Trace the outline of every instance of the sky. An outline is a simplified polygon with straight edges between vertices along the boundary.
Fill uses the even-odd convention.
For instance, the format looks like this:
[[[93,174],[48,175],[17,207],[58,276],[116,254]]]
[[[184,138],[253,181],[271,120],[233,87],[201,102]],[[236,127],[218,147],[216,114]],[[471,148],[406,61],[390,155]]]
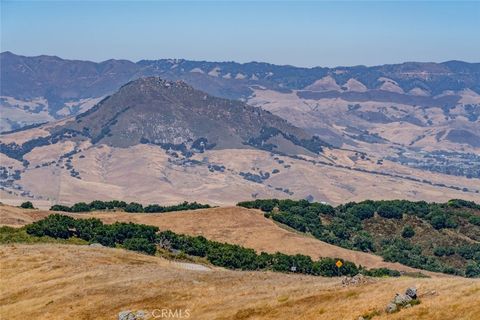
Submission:
[[[326,66],[375,65],[408,61],[439,62],[450,60],[461,60],[480,63],[480,1],[461,2],[457,1],[334,1],[180,1],[15,1],[1,0],[1,50],[29,56],[45,54],[71,59],[102,61],[113,58],[137,61],[143,59],[180,58],[195,60],[248,62],[256,61],[303,66]]]

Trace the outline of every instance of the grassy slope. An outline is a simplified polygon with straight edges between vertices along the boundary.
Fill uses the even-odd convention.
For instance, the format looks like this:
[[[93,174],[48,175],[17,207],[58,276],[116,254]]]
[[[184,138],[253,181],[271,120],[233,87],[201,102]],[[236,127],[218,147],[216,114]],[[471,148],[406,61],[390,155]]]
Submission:
[[[158,226],[162,230],[171,230],[177,233],[196,235],[203,235],[208,239],[235,244],[254,249],[259,252],[263,251],[273,253],[278,251],[288,254],[294,254],[299,253],[308,255],[315,259],[322,257],[338,257],[371,268],[386,267],[402,271],[419,271],[397,263],[384,262],[381,257],[366,253],[344,249],[298,233],[288,231],[280,227],[272,221],[264,218],[260,211],[247,209],[239,207],[223,207],[210,209],[157,214],[131,214],[120,212],[99,212],[80,214],[69,214],[75,217],[96,217],[107,223],[112,223],[116,221],[128,221]],[[9,206],[1,206],[0,224],[21,226],[43,218],[52,213],[48,211],[34,210],[26,210]],[[421,271],[427,274],[431,273]]]
[[[376,310],[381,311],[396,292],[401,292],[413,284],[419,288],[422,304],[388,316],[382,314],[374,319],[474,319],[480,312],[480,280],[449,278],[414,279],[410,278],[378,279],[371,283],[355,287],[342,288],[340,279],[281,274],[268,272],[242,272],[217,269],[210,271],[190,271],[161,258],[143,255],[119,249],[51,244],[16,245],[0,245],[2,272],[0,280],[0,314],[6,319],[115,319],[119,311],[128,309],[189,308],[194,319],[355,319],[359,316]],[[428,294],[435,290],[435,295]]]

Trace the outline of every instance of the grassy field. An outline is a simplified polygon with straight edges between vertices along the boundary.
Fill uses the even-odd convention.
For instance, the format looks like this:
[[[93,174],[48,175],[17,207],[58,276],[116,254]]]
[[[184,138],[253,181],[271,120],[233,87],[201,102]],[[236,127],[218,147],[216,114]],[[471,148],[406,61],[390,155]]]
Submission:
[[[2,273],[0,284],[0,313],[4,319],[115,319],[121,310],[188,309],[192,319],[356,319],[361,315],[380,313],[373,319],[437,319],[474,320],[480,313],[480,281],[460,278],[437,278],[423,279],[403,278],[375,279],[364,285],[342,287],[340,278],[327,278],[264,272],[249,272],[231,271],[215,268],[200,271],[190,270],[183,265],[157,257],[143,255],[120,249],[102,248],[74,245],[50,244],[9,244],[0,246]],[[387,316],[383,310],[397,292],[402,292],[409,286],[416,286],[419,290],[421,304]]]
[[[268,272],[248,272],[227,270],[206,265],[199,265],[202,261],[191,260],[189,264],[174,259],[173,255],[148,256],[121,249],[90,247],[78,239],[56,240],[49,238],[35,238],[26,234],[22,226],[47,216],[52,212],[39,210],[28,210],[0,205],[0,225],[14,227],[16,229],[0,229],[0,319],[115,319],[121,310],[144,310],[151,312],[156,309],[188,310],[192,319],[356,319],[360,316],[376,314],[374,319],[448,319],[475,320],[480,312],[480,281],[430,273],[431,278],[372,278],[362,285],[343,287],[340,278],[328,278]],[[97,217],[107,223],[118,221],[129,221],[159,226],[163,230],[169,229],[179,233],[204,236],[212,240],[235,243],[261,251],[309,254],[315,259],[324,256],[337,256],[371,268],[385,266],[398,270],[411,271],[413,269],[400,265],[383,262],[380,257],[337,247],[286,229],[265,218],[259,211],[236,207],[227,207],[158,214],[129,214],[121,212],[94,212],[86,214],[68,214],[77,217]],[[385,306],[396,294],[412,286],[418,287],[421,304],[388,316],[384,311]]]

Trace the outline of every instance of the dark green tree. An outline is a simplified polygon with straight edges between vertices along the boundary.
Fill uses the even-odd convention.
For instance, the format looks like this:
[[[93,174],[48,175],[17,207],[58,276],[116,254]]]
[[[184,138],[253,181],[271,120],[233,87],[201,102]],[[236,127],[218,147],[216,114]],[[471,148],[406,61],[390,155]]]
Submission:
[[[21,208],[28,209],[34,209],[34,207],[32,203],[33,202],[27,201],[25,202],[23,202],[20,206]]]
[[[405,226],[402,231],[402,234],[401,234],[403,238],[410,238],[414,236],[415,234],[415,232],[412,226],[410,225],[405,225]]]
[[[156,251],[156,249],[155,244],[151,242],[144,238],[131,238],[124,241],[123,247],[126,249],[145,253],[150,255],[154,255]]]

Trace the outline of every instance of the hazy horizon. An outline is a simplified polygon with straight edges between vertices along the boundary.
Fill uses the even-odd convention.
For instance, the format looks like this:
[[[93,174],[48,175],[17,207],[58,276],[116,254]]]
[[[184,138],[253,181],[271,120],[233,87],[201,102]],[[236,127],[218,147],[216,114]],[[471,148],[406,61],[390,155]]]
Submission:
[[[316,1],[302,2],[280,1],[253,2],[219,1],[170,2],[166,1],[150,2],[2,1],[1,50],[27,56],[54,55],[64,59],[85,60],[99,62],[111,59],[123,59],[132,61],[166,59],[172,58],[202,61],[233,61],[241,63],[258,62],[305,67],[368,66],[409,62],[443,62],[453,60],[480,62],[480,42],[474,40],[480,27],[480,2],[433,2],[368,2],[356,1],[336,2]]]

